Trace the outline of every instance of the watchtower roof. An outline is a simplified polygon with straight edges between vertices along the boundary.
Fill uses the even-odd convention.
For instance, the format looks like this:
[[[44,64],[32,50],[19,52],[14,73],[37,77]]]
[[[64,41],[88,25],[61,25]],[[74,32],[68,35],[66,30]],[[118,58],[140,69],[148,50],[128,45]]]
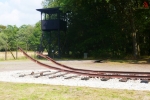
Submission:
[[[57,7],[55,8],[49,8],[37,9],[36,10],[42,13],[50,14],[54,14],[60,12],[59,8],[61,7]]]

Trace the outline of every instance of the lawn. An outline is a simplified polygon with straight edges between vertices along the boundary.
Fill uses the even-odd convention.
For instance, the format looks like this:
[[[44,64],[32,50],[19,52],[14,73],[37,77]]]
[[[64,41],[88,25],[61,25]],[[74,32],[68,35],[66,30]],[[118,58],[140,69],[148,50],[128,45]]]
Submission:
[[[60,86],[49,85],[39,84],[32,84],[16,83],[12,83],[0,82],[0,99],[3,100],[150,100],[150,92],[148,91],[138,91],[130,90],[104,89],[97,88],[81,87]]]

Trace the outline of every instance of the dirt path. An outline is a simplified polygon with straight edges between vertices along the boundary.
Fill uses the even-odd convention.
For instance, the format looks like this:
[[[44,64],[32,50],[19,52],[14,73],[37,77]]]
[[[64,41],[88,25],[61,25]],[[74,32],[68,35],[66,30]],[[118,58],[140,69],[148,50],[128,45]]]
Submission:
[[[88,69],[97,70],[106,70],[123,71],[135,71],[142,72],[140,71],[146,72],[150,72],[150,64],[136,64],[120,63],[115,62],[99,63],[93,63],[93,61],[91,60],[85,60],[83,61],[75,60],[73,61],[58,61],[58,62],[66,65],[69,66],[76,68]],[[48,68],[43,67],[29,60],[15,60],[17,61],[13,60],[15,61],[0,61],[0,72],[3,71],[21,70],[33,70],[42,69],[47,70]],[[40,61],[46,64],[52,65],[53,66],[57,66],[58,68],[58,66],[48,61]]]

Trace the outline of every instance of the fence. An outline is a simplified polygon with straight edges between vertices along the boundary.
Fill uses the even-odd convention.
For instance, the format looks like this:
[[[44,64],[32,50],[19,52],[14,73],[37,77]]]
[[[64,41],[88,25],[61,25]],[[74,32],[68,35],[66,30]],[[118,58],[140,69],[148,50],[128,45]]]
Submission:
[[[23,54],[22,52],[18,51],[14,51],[10,52],[12,51],[8,51],[6,52],[5,50],[4,52],[0,52],[0,60],[5,60],[18,59],[22,59],[26,58]],[[27,54],[33,57],[37,56],[35,55],[37,54],[33,51],[27,51]]]

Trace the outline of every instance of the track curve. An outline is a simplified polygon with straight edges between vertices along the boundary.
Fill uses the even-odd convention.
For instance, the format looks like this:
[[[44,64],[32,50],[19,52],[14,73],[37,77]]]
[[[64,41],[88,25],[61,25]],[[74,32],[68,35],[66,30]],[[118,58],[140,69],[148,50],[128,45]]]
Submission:
[[[63,68],[59,68],[52,66],[42,63],[41,62],[36,60],[30,56],[19,47],[18,49],[28,58],[34,62],[38,64],[47,68],[59,71],[64,72],[75,74],[86,76],[93,77],[99,77],[104,78],[102,77],[113,78],[128,78],[132,79],[130,78],[143,79],[150,79],[150,73],[148,72],[131,72],[115,71],[98,71],[90,70],[80,69],[72,68],[68,66],[61,64],[55,61],[49,57],[43,55],[39,53],[37,54],[39,55],[58,65],[62,67]]]
[[[133,72],[119,71],[103,71],[89,70],[83,69],[73,68],[69,66],[67,66],[57,62],[51,58],[42,54],[38,52],[36,52],[37,54],[38,55],[48,60],[49,61],[50,61],[56,64],[57,65],[61,66],[63,68],[70,69],[68,70],[82,71],[87,72],[100,73],[111,73],[122,74],[120,73],[127,74],[125,73],[132,74],[136,74],[134,73],[139,74],[149,74],[150,76],[150,72]]]

